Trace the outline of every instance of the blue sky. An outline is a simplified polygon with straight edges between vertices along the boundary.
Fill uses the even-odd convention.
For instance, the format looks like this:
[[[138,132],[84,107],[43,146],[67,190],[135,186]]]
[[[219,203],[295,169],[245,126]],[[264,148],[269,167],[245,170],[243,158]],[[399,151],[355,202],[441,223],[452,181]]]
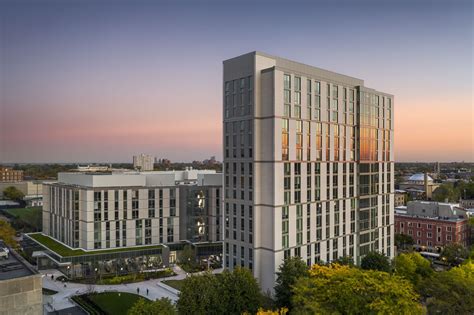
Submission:
[[[221,93],[222,61],[247,52],[257,50],[364,79],[366,85],[395,95],[395,148],[397,161],[429,160],[433,161],[474,160],[473,124],[473,7],[469,1],[135,1],[4,1],[0,3],[0,162],[129,161],[134,153],[145,152],[177,160],[204,159],[214,154],[221,159]]]

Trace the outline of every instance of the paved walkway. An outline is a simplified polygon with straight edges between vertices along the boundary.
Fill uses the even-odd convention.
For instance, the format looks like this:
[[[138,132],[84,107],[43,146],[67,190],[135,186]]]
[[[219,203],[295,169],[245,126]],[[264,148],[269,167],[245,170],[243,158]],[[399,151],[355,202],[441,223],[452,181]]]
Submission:
[[[159,282],[172,279],[179,280],[186,278],[187,274],[177,266],[172,269],[178,275],[170,277],[150,280],[140,282],[127,284],[113,285],[91,285],[69,282],[66,283],[66,287],[61,281],[52,280],[50,275],[54,275],[54,279],[64,275],[57,270],[44,270],[40,271],[43,275],[43,287],[52,290],[59,292],[46,297],[45,302],[49,311],[65,309],[76,305],[69,299],[73,296],[82,294],[93,291],[98,292],[114,291],[119,292],[137,293],[147,299],[154,300],[165,297],[170,299],[176,303],[178,297],[174,290],[168,290],[162,285],[158,285]],[[212,273],[220,273],[223,269],[215,269]]]

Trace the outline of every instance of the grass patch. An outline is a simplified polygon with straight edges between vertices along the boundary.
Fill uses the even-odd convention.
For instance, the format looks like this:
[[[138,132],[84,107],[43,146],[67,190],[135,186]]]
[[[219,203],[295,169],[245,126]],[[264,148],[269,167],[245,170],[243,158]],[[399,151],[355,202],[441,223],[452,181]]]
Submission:
[[[106,292],[104,293],[100,293],[88,295],[87,298],[88,300],[93,302],[98,308],[107,314],[114,315],[126,315],[128,311],[141,297],[138,295],[129,293],[111,292]]]
[[[20,228],[26,225],[30,227],[29,230],[40,231],[42,228],[42,207],[29,207],[25,208],[21,208],[5,209],[3,211],[7,214],[15,218],[16,224]]]
[[[175,289],[180,291],[182,287],[184,280],[184,279],[182,280],[167,280],[161,281],[165,284]]]
[[[161,282],[177,290],[181,291],[181,289],[186,278],[179,280],[172,279],[168,280],[164,280]],[[218,273],[214,274],[213,275],[213,276],[219,279],[220,278],[222,274]]]
[[[132,247],[112,249],[99,250],[89,251],[85,251],[81,249],[71,249],[63,244],[48,236],[44,235],[40,233],[35,233],[27,235],[33,239],[39,243],[43,246],[63,257],[87,255],[99,254],[120,252],[124,252],[136,250],[153,249],[163,247],[160,245],[144,246],[136,247]]]
[[[178,264],[181,269],[188,273],[193,273],[200,272],[205,270],[205,266],[201,266],[196,263],[197,264]]]
[[[85,310],[88,315],[100,315],[104,313],[98,308],[98,307],[94,305],[88,300],[87,295],[82,295],[80,296],[74,296],[73,295],[72,300],[84,310]]]

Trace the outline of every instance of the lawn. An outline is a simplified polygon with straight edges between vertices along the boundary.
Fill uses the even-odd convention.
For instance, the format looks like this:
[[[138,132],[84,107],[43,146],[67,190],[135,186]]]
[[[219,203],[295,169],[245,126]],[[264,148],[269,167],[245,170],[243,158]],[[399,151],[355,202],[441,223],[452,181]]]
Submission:
[[[87,295],[87,294],[76,296],[75,295],[72,299],[90,314],[97,315],[101,314],[114,315],[126,315],[128,311],[141,297],[138,295],[130,293],[118,292],[104,292],[102,293],[95,293]]]
[[[100,254],[107,253],[112,253],[126,251],[138,250],[149,249],[153,249],[163,247],[160,245],[155,245],[135,247],[129,247],[113,249],[97,250],[89,251],[85,251],[81,249],[71,249],[61,243],[50,237],[40,233],[31,233],[33,234],[28,234],[28,236],[39,243],[43,246],[63,257],[86,255]]]
[[[165,280],[161,282],[177,290],[181,290],[181,288],[183,284],[184,279],[182,280]]]
[[[87,297],[94,303],[103,311],[108,314],[113,315],[126,315],[128,311],[141,297],[138,295],[129,293],[111,292],[105,292],[107,293],[92,294]]]
[[[28,208],[21,208],[5,209],[4,211],[17,219],[22,221],[36,230],[36,231],[41,230],[42,226],[42,207],[30,207]]]

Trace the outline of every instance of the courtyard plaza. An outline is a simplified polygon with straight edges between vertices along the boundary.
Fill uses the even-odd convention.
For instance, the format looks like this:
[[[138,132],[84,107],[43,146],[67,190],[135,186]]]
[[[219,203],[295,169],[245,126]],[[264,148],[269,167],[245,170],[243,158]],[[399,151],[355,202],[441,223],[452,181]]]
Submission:
[[[44,270],[39,271],[43,276],[43,288],[56,291],[57,293],[44,297],[44,303],[49,312],[66,309],[77,305],[70,299],[74,296],[94,292],[124,292],[138,294],[143,297],[150,300],[154,300],[162,298],[168,298],[174,302],[177,301],[179,291],[161,282],[165,280],[183,280],[189,275],[178,266],[174,266],[173,270],[177,275],[159,279],[154,279],[140,282],[115,285],[95,285],[70,282],[64,282],[55,280],[65,275],[56,269]],[[212,273],[220,273],[223,269],[215,269]]]

